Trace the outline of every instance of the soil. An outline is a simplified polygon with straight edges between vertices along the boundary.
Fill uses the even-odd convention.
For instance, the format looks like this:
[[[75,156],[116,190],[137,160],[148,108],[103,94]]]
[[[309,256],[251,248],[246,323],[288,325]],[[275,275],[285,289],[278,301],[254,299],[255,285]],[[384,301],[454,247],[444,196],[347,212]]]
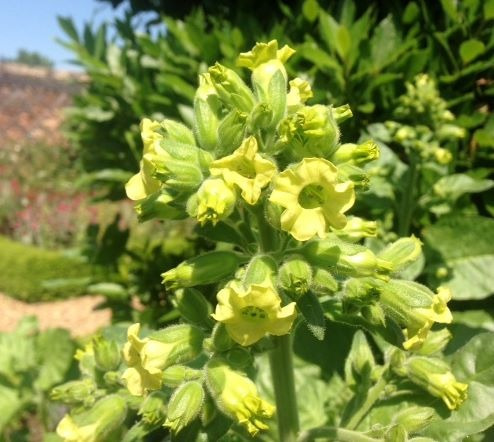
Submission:
[[[16,300],[0,293],[0,332],[7,332],[15,329],[17,324],[22,317],[30,315],[34,315],[38,317],[41,330],[52,328],[64,328],[69,330],[73,337],[86,336],[111,323],[111,309],[106,309],[96,310],[96,307],[104,301],[103,296],[84,296],[66,300],[31,304]]]

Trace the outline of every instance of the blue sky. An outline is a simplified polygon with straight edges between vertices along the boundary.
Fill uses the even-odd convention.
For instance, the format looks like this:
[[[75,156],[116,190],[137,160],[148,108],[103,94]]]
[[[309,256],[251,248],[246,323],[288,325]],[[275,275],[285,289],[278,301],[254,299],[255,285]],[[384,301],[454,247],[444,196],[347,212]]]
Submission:
[[[46,56],[55,62],[56,67],[66,69],[77,69],[66,61],[72,57],[70,52],[55,42],[55,38],[64,38],[64,33],[60,28],[56,19],[57,15],[73,17],[77,29],[81,29],[84,22],[91,21],[97,24],[107,21],[111,21],[114,16],[122,16],[122,7],[115,12],[109,4],[98,2],[94,0],[0,0],[0,58],[11,58],[16,56],[19,48],[31,51],[36,51]]]

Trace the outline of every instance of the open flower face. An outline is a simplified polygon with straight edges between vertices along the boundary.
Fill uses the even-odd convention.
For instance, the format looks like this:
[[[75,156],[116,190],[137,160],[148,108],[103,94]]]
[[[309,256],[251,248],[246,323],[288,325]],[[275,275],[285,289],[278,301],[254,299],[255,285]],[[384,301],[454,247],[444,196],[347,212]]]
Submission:
[[[269,283],[263,284],[252,284],[246,290],[237,281],[233,281],[217,294],[218,303],[216,311],[212,316],[216,320],[224,323],[229,334],[235,341],[244,346],[252,345],[267,334],[280,336],[289,333],[296,314],[294,302],[282,307],[280,297]]]
[[[225,182],[230,185],[236,185],[241,191],[241,195],[247,203],[254,204],[258,201],[263,188],[267,186],[273,176],[276,172],[276,167],[274,163],[264,158],[258,152],[258,146],[255,137],[247,137],[242,143],[241,146],[230,155],[212,162],[210,166],[210,171],[213,176],[222,176]]]
[[[341,229],[346,225],[346,218],[344,212],[351,208],[355,199],[355,195],[352,182],[338,183],[337,178],[338,170],[333,164],[326,160],[318,158],[305,158],[292,169],[288,169],[281,173],[274,181],[274,189],[270,197],[270,201],[286,209],[281,216],[281,228],[289,233],[296,239],[300,241],[306,241],[317,235],[321,238],[325,237],[330,227]]]

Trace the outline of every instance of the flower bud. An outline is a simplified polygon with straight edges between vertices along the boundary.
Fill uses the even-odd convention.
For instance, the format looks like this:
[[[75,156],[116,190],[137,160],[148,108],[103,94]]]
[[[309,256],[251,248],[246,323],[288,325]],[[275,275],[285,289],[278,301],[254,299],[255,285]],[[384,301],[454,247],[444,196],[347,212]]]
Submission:
[[[386,247],[380,252],[378,253],[378,257],[390,263],[392,267],[392,272],[399,272],[415,261],[421,256],[422,250],[422,242],[413,235],[411,237],[405,238],[401,238]]]
[[[362,166],[379,158],[380,151],[378,146],[373,140],[368,140],[361,144],[346,143],[341,145],[331,157],[332,162],[337,165],[342,163],[349,162],[357,166]]]
[[[253,357],[248,349],[241,347],[235,347],[228,351],[223,355],[224,357],[231,366],[236,369],[242,369],[249,366],[252,366],[253,361]]]
[[[352,278],[347,280],[344,286],[344,300],[349,302],[358,306],[364,306],[373,304],[379,300],[380,292],[380,283],[373,278]]]
[[[102,442],[110,439],[113,432],[118,431],[126,416],[127,412],[126,404],[124,399],[117,395],[111,395],[98,400],[89,410],[76,414],[67,414],[59,423],[56,430],[57,434],[66,442]]]
[[[233,340],[227,331],[225,324],[219,322],[214,326],[212,337],[214,349],[219,352],[224,352],[232,348],[235,344]]]
[[[234,252],[224,251],[212,251],[198,256],[182,262],[179,266],[162,274],[163,282],[168,289],[173,289],[190,287],[215,283],[234,274],[239,264],[239,258]]]
[[[181,317],[192,324],[207,328],[211,328],[213,324],[210,315],[212,312],[212,307],[202,293],[192,288],[186,288],[175,291],[175,295],[176,305]]]
[[[436,331],[429,331],[426,339],[421,348],[420,348],[415,352],[423,356],[427,356],[432,355],[436,353],[442,352],[448,344],[452,337],[451,332],[446,328]]]
[[[121,385],[121,373],[118,371],[106,371],[103,376],[103,380],[107,386],[112,387]]]
[[[406,430],[402,425],[396,424],[398,425],[394,425],[387,429],[384,435],[384,442],[407,442],[408,440],[408,435]]]
[[[313,268],[313,276],[312,281],[311,290],[318,295],[332,295],[338,290],[339,286],[338,282],[330,272],[326,270],[319,267]]]
[[[362,316],[371,324],[378,326],[386,326],[386,317],[383,309],[380,305],[376,304],[370,304],[362,306],[361,312]]]
[[[247,122],[247,113],[238,111],[237,109],[234,109],[226,115],[221,122],[218,129],[218,139],[217,146],[215,150],[216,157],[219,158],[230,154],[241,144],[245,134]]]
[[[310,265],[299,255],[294,255],[286,260],[280,268],[278,274],[278,284],[286,293],[291,299],[296,300],[308,292],[312,284],[312,270]]]
[[[162,190],[154,193],[145,199],[139,202],[135,207],[136,212],[139,220],[141,222],[147,221],[151,219],[181,219],[186,217],[185,211],[174,204],[174,196],[165,190]]]
[[[209,73],[204,73],[199,75],[199,85],[194,98],[194,132],[199,143],[202,148],[208,151],[212,151],[216,148],[218,141],[218,134],[217,132],[219,124],[218,117],[218,112],[220,105],[218,95],[210,77]]]
[[[236,194],[233,188],[226,184],[222,178],[207,178],[202,184],[197,193],[196,200],[197,208],[189,205],[188,209],[191,215],[196,217],[200,224],[203,225],[210,221],[214,226],[219,221],[228,217],[232,212],[235,206],[236,198]]]
[[[404,428],[410,433],[414,433],[419,431],[427,426],[430,422],[434,416],[435,412],[433,408],[429,407],[417,406],[412,406],[410,407],[398,412],[393,418],[393,422],[400,425]]]
[[[352,255],[341,254],[337,262],[336,267],[338,271],[346,275],[362,277],[365,276],[374,276],[385,280],[390,278],[388,276],[392,268],[391,264],[387,261],[379,258],[369,249]]]
[[[467,396],[468,384],[458,382],[452,372],[448,364],[442,360],[418,356],[407,359],[404,368],[406,375],[410,380],[436,397],[441,398],[450,410],[456,410],[465,401]]]
[[[274,279],[277,272],[277,264],[271,256],[259,254],[253,257],[249,263],[246,271],[243,277],[242,282],[245,287],[247,287],[252,284],[261,284],[267,281],[271,284],[274,284]]]
[[[121,359],[120,355],[120,351],[117,343],[113,340],[109,340],[102,336],[99,336],[92,339],[96,367],[103,372],[115,370],[118,368]]]
[[[354,165],[350,163],[345,163],[338,166],[339,178],[342,181],[352,181],[356,190],[366,191],[369,187],[369,175],[361,168]]]
[[[453,159],[452,155],[450,151],[446,149],[439,147],[433,150],[434,157],[437,162],[438,163],[442,165],[446,165],[450,163]]]
[[[348,119],[353,117],[353,114],[349,105],[345,104],[337,107],[332,107],[331,110],[333,117],[338,125],[347,120]]]
[[[92,378],[84,378],[81,380],[69,381],[52,389],[50,393],[51,400],[60,401],[67,404],[85,403],[87,406],[94,402],[94,397],[97,387]]]
[[[186,191],[190,192],[196,190],[203,180],[203,175],[199,165],[186,160],[171,158],[172,157],[156,159],[152,162],[155,166],[154,177],[165,183],[168,188],[176,189],[178,191]]]
[[[271,417],[274,413],[275,407],[260,398],[255,383],[241,372],[233,370],[224,359],[217,358],[210,360],[206,367],[206,376],[208,389],[213,399],[217,406],[222,412],[235,421],[245,427],[252,436],[256,436],[260,431],[269,428],[263,420]]]
[[[204,402],[205,394],[201,383],[196,381],[189,381],[184,384],[175,390],[169,401],[167,417],[164,426],[170,429],[172,433],[176,434],[192,423],[196,418],[198,416]]]
[[[122,378],[128,389],[132,395],[142,395],[147,391],[156,390],[161,387],[163,370],[168,367],[179,363],[192,361],[199,355],[202,349],[203,333],[195,327],[183,324],[166,328],[153,333],[144,339],[139,338],[140,324],[134,324],[128,328],[128,342],[124,345],[123,352],[124,359],[129,368],[125,370]]]
[[[360,379],[365,378],[370,376],[372,370],[375,366],[375,360],[371,349],[364,334],[361,330],[357,330],[353,337],[351,349],[345,363],[345,379],[352,384],[358,383]]]
[[[262,102],[256,105],[250,116],[250,120],[249,125],[251,132],[255,133],[257,130],[268,128],[271,124],[273,120],[273,110],[270,104]]]
[[[466,137],[466,132],[464,128],[457,126],[453,124],[444,124],[440,126],[437,131],[436,134],[439,140],[461,139]]]
[[[218,63],[208,69],[212,83],[216,90],[221,100],[227,105],[234,108],[238,108],[240,111],[249,113],[254,106],[255,101],[254,96],[251,90],[239,76],[236,72]]]
[[[367,221],[358,217],[352,216],[347,218],[347,223],[343,229],[332,229],[335,234],[340,238],[352,242],[357,242],[366,237],[375,237],[377,234],[377,223],[374,221]]]
[[[182,384],[183,382],[187,381],[200,379],[202,376],[202,371],[198,370],[182,365],[173,365],[163,370],[162,377],[163,385],[174,388]]]
[[[167,415],[167,405],[168,400],[167,396],[164,392],[160,391],[154,391],[149,394],[143,401],[140,406],[138,411],[138,415],[140,416],[142,421],[146,424],[155,426],[163,424]]]

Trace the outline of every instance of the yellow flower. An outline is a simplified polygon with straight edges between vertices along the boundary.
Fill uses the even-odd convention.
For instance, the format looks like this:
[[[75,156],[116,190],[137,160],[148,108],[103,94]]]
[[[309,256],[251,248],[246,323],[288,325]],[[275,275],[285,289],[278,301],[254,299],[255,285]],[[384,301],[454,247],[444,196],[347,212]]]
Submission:
[[[215,320],[224,323],[229,334],[235,341],[244,346],[252,345],[269,333],[278,336],[288,334],[296,316],[295,303],[293,302],[281,308],[281,299],[270,283],[252,284],[246,290],[238,281],[232,281],[217,294],[218,303],[215,313],[211,315]]]
[[[232,369],[225,360],[214,358],[207,364],[206,371],[207,384],[210,392],[218,408],[234,420],[245,427],[252,436],[256,436],[260,430],[269,429],[263,419],[269,418],[275,413],[275,407],[262,399],[259,395],[256,386],[253,381],[241,372]]]
[[[140,200],[145,198],[159,189],[161,185],[160,181],[152,177],[154,169],[151,159],[155,153],[156,143],[164,137],[159,131],[161,123],[144,118],[141,123],[141,137],[144,145],[143,154],[143,158],[140,163],[140,171],[136,174],[126,183],[125,187],[128,198],[132,200]]]
[[[267,43],[257,43],[251,51],[240,54],[237,60],[237,65],[241,67],[246,67],[253,70],[261,65],[269,62],[275,60],[279,61],[280,63],[284,63],[296,52],[286,44],[282,49],[278,49],[278,44],[277,40],[273,40]]]
[[[310,85],[307,81],[299,78],[295,78],[289,82],[290,87],[290,91],[287,95],[287,108],[290,113],[294,112],[300,108],[309,99],[313,97],[313,93]]]
[[[258,145],[255,137],[251,136],[243,140],[240,147],[230,155],[212,162],[210,166],[210,171],[213,176],[222,176],[225,182],[230,185],[236,185],[241,191],[241,196],[250,204],[255,204],[259,198],[263,188],[267,186],[273,176],[276,172],[276,167],[274,163],[264,158],[258,152]]]
[[[338,171],[334,165],[325,159],[317,158],[305,158],[293,168],[288,169],[281,173],[274,181],[274,189],[269,199],[272,202],[287,209],[281,215],[281,228],[289,233],[296,239],[300,241],[306,241],[317,235],[321,238],[325,237],[330,227],[341,229],[346,226],[346,218],[343,213],[353,206],[355,195],[352,182],[339,183],[337,179]]]
[[[208,179],[203,182],[197,193],[197,211],[196,216],[200,224],[203,225],[209,221],[214,225],[220,220],[229,216],[234,208],[236,199],[235,191],[221,178],[211,178],[213,179]]]

